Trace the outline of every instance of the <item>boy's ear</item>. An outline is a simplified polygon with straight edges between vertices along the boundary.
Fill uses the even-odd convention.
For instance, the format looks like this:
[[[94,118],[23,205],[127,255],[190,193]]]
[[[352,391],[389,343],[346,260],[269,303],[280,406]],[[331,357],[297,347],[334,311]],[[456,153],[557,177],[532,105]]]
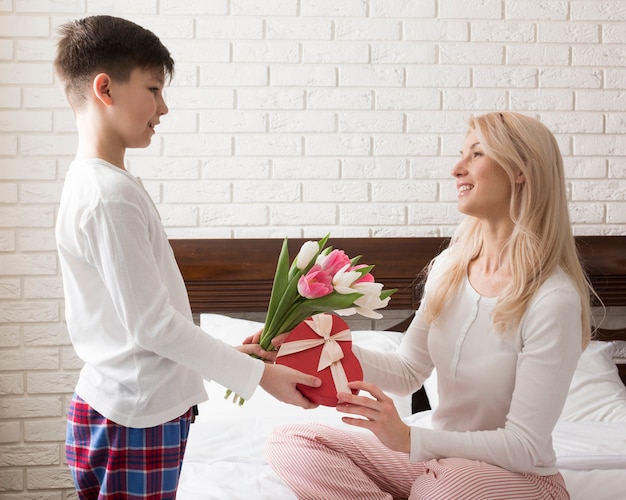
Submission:
[[[95,97],[105,105],[111,105],[112,101],[110,93],[111,79],[106,73],[100,73],[95,76],[93,80],[92,87]]]

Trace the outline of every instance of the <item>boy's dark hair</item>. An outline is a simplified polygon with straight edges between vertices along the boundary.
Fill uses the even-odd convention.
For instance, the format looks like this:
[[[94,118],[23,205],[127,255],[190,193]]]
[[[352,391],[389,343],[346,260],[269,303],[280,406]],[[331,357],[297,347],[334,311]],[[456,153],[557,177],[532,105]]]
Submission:
[[[80,108],[86,100],[85,92],[93,77],[100,72],[106,73],[114,80],[122,83],[128,81],[131,72],[137,68],[146,69],[156,68],[163,69],[167,81],[173,76],[174,62],[169,51],[154,33],[126,19],[102,15],[71,21],[58,27],[62,37],[58,43],[57,54],[54,63],[54,69],[61,82],[65,94],[71,106],[75,109]]]

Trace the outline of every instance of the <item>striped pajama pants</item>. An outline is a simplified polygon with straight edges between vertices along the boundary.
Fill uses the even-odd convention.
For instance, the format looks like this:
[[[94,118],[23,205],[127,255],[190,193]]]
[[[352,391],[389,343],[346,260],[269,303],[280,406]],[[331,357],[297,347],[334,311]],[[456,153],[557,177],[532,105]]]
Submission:
[[[487,463],[457,458],[440,459],[423,462],[410,462],[407,454],[393,451],[385,447],[373,434],[334,428],[319,424],[291,425],[274,429],[266,445],[266,455],[272,467],[301,500],[376,500],[380,499],[473,500],[565,500],[570,499],[561,474],[546,476],[512,472]]]

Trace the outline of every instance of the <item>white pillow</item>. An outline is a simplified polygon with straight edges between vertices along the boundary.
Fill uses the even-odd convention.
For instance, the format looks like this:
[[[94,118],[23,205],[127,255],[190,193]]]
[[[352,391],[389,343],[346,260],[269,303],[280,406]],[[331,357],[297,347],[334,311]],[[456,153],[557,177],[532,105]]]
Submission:
[[[245,338],[257,332],[263,327],[262,323],[249,320],[234,318],[224,315],[208,313],[201,313],[200,318],[200,327],[213,336],[233,346],[240,345]],[[368,331],[352,331],[352,340],[354,344],[371,350],[394,351],[399,344],[403,336],[401,332],[366,330]],[[271,414],[277,411],[301,411],[278,401],[260,388],[258,388],[250,400],[245,403],[246,411],[253,411]],[[222,414],[230,414],[233,409],[242,410],[229,401],[224,401],[225,388],[215,383],[207,382],[205,385],[209,394],[211,410],[220,412]],[[395,403],[401,418],[411,414],[411,396],[402,397],[390,394]],[[202,408],[201,412],[200,421],[202,418]]]
[[[614,346],[614,348],[613,357],[618,359],[623,360],[626,362],[626,341],[618,340],[611,342]]]
[[[625,343],[619,341],[613,342],[607,342],[593,341],[582,354],[579,360],[560,419],[565,421],[580,422],[600,421],[611,422],[626,422],[626,388],[620,379],[614,358],[626,357],[623,353]],[[424,385],[431,407],[434,411],[438,403],[436,368]]]
[[[626,388],[621,380],[615,363],[615,359],[626,359],[626,341],[603,342],[594,340],[582,354],[577,366],[560,419],[570,421],[612,421],[617,422],[626,421]],[[428,398],[431,410],[435,410],[439,402],[437,383],[437,372],[434,368],[431,375],[424,383],[424,388]]]
[[[602,421],[607,422],[626,422],[626,388],[620,378],[613,358],[616,353],[616,345],[612,342],[592,341],[580,358],[572,380],[564,408],[560,418],[562,420],[576,422]]]
[[[214,337],[219,339],[231,345],[240,345],[244,339],[263,328],[263,323],[250,320],[234,318],[225,315],[206,313],[200,313],[200,327]]]

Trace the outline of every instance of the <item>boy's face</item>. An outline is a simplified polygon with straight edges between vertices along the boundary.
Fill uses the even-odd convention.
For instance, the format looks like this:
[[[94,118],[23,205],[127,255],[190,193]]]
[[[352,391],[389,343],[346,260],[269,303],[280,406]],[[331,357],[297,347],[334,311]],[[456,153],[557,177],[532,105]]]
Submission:
[[[162,70],[156,69],[145,69],[137,68],[131,72],[129,80],[123,83],[112,82],[110,89],[111,97],[114,104],[109,111],[114,114],[110,123],[115,130],[115,134],[120,142],[119,146],[126,148],[143,148],[149,145],[156,126],[160,121],[160,117],[169,111],[163,97],[164,77]]]

